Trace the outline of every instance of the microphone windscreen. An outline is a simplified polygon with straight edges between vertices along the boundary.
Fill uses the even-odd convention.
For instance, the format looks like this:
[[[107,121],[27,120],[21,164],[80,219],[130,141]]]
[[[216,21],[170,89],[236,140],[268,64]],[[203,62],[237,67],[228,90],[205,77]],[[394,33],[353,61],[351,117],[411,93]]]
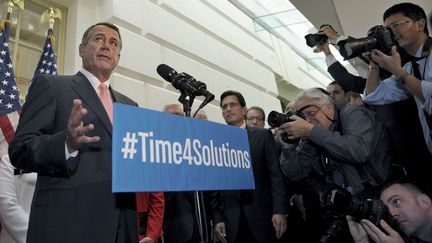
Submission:
[[[173,74],[174,74],[178,73],[172,68],[165,64],[159,64],[157,68],[157,73],[164,79],[169,82],[172,82]]]

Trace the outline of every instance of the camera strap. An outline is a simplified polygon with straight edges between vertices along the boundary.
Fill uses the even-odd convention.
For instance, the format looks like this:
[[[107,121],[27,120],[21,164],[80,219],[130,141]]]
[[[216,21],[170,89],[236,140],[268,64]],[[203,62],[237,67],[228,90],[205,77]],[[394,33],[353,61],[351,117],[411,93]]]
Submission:
[[[423,59],[428,58],[432,50],[432,38],[429,36],[428,36],[422,48],[421,56],[419,57],[415,57],[406,53],[405,53],[407,61],[410,62],[411,62],[412,68],[411,72],[417,79],[422,80],[426,69],[426,63],[425,63],[423,72],[423,76],[419,69],[419,64],[416,62]]]
[[[360,181],[364,188],[363,192],[364,190],[370,190],[383,182],[383,180],[379,175],[377,171],[368,163],[364,164],[356,165],[352,165],[356,170],[359,176]],[[337,119],[336,130],[342,135],[343,135],[343,131],[341,119],[341,114],[343,109],[345,109],[345,106],[338,109],[337,114]],[[379,140],[375,138],[375,142],[372,147],[375,148],[378,146]]]
[[[416,61],[426,58],[428,58],[432,50],[432,37],[428,36],[422,49],[421,57],[415,57],[411,60],[412,68],[412,74],[417,78],[420,80],[423,80],[423,77],[425,73],[427,64],[428,59],[427,61],[426,59],[423,72],[423,76],[421,73],[419,69],[419,65]],[[423,109],[423,113],[424,113],[426,122],[430,130],[432,130],[432,114],[428,114],[428,112],[427,111]]]

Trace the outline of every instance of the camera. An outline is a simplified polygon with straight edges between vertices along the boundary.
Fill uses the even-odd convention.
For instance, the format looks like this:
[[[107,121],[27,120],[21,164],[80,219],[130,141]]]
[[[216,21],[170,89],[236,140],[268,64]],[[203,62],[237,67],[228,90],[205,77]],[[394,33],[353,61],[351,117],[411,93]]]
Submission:
[[[272,111],[269,113],[268,120],[268,124],[272,127],[278,127],[283,124],[287,122],[292,122],[293,120],[289,118],[294,115],[298,115],[296,112],[290,111],[286,113],[280,113],[276,111]]]
[[[268,123],[271,127],[278,127],[283,124],[287,122],[292,122],[293,120],[289,118],[294,115],[300,116],[304,119],[303,115],[299,113],[292,111],[290,111],[286,113],[280,113],[276,111],[272,111],[269,113],[268,120],[267,119]],[[289,139],[288,136],[289,136],[286,132],[281,134],[281,138],[285,143],[292,144],[296,143],[300,140],[298,139]]]
[[[313,47],[317,45],[319,42],[319,44],[323,44],[327,42],[328,38],[328,36],[324,34],[320,34],[316,33],[317,34],[309,34],[305,36],[306,42],[306,43],[309,47]]]
[[[392,228],[397,229],[399,228],[396,222],[392,217],[388,209],[381,200],[370,198],[361,199],[342,188],[329,186],[320,191],[319,196],[321,206],[327,210],[326,215],[330,222],[325,232],[320,239],[320,243],[332,242],[333,240],[338,238],[345,220],[345,215],[351,215],[354,221],[359,221],[362,219],[367,219],[380,228],[379,223],[381,219],[385,220]]]
[[[391,29],[382,25],[378,25],[371,28],[367,33],[367,37],[363,38],[355,39],[348,39],[342,47],[340,52],[342,56],[343,56],[345,60],[353,58],[359,56],[365,52],[369,52],[374,49],[377,49],[381,51],[386,54],[390,54],[392,46],[397,45],[395,38],[394,40],[394,35]]]

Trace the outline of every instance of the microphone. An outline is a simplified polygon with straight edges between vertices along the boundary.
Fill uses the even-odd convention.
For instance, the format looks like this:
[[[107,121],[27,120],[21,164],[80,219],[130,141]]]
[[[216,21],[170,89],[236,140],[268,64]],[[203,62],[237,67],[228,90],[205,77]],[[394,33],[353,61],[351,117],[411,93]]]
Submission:
[[[160,64],[157,68],[158,74],[167,81],[171,83],[177,89],[190,95],[201,96],[206,97],[201,105],[203,107],[210,102],[215,99],[215,96],[207,90],[206,84],[200,81],[198,81],[190,75],[186,73],[178,73],[177,71],[165,64]]]
[[[159,75],[167,81],[171,83],[177,89],[189,95],[196,95],[197,90],[196,89],[187,78],[184,74],[185,73],[178,73],[177,71],[165,64],[161,64],[157,67],[157,71]]]
[[[215,99],[215,96],[207,90],[207,88],[206,84],[202,82],[197,80],[190,75],[186,73],[182,73],[192,82],[192,84],[197,90],[197,95],[200,96],[204,96],[205,98],[203,102],[200,107],[202,108],[203,107],[210,102]]]

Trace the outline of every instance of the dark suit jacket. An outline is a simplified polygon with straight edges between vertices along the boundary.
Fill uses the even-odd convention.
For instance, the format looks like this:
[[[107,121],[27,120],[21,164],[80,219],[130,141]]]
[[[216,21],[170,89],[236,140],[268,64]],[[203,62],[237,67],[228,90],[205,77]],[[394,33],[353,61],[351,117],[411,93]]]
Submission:
[[[354,91],[354,92],[362,94],[364,90],[366,83],[366,79],[360,76],[357,76],[350,73],[348,71],[341,63],[337,61],[328,67],[328,71],[335,81],[340,84],[342,88],[346,91]]]
[[[267,129],[247,127],[251,156],[255,185],[255,190],[250,190],[242,191],[238,190],[232,191],[222,191],[219,197],[212,199],[212,207],[215,223],[225,222],[228,242],[234,242],[237,236],[239,226],[240,210],[243,210],[250,228],[255,238],[260,241],[267,241],[276,240],[275,233],[272,223],[272,214],[287,214],[288,204],[285,187],[280,168],[278,156],[272,133]]]
[[[195,192],[189,191],[185,191],[183,192],[165,192],[165,210],[163,224],[164,239],[166,243],[176,243],[189,242],[195,234],[195,238],[199,238],[199,234],[194,200]],[[205,191],[202,192],[204,203],[204,207],[200,207],[205,213],[205,226],[203,223],[203,236],[205,242],[210,242],[211,235],[210,220],[211,219],[210,212],[210,207],[207,200],[209,192]]]
[[[20,119],[15,138],[9,148],[9,152],[13,166],[27,170],[37,172],[38,176],[31,211],[27,238],[27,242],[62,243],[90,242],[115,242],[117,230],[121,214],[126,219],[132,241],[137,240],[136,205],[134,193],[112,193],[112,126],[108,116],[96,92],[84,75],[80,73],[73,76],[40,76],[32,82]],[[88,132],[86,136],[100,136],[101,140],[96,143],[84,145],[79,149],[78,155],[66,161],[65,156],[65,147],[67,123],[73,104],[73,99],[81,99],[88,112],[83,119],[84,124],[94,123],[94,130]],[[109,88],[115,102],[136,105],[134,101]]]

